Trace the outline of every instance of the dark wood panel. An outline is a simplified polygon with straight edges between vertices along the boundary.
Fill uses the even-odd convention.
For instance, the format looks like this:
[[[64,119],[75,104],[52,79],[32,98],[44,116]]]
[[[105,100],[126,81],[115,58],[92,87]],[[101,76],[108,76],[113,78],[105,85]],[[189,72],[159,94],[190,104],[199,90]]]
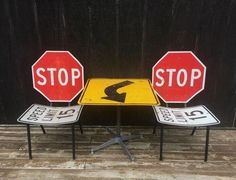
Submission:
[[[149,0],[100,0],[96,1],[90,0],[59,0],[47,0],[43,1],[33,0],[25,0],[21,2],[3,0],[2,5],[1,17],[0,68],[0,85],[1,89],[0,108],[1,123],[16,123],[16,118],[32,103],[48,103],[41,95],[32,88],[31,66],[45,50],[69,50],[85,66],[85,79],[95,77],[124,77],[151,78],[151,69],[155,62],[164,55],[167,50],[191,50],[198,56],[207,67],[206,88],[190,102],[190,105],[205,104],[217,115],[222,122],[221,126],[232,126],[233,116],[236,105],[236,54],[235,50],[236,40],[235,32],[236,28],[236,5],[235,1],[205,0],[194,1],[182,0],[167,0],[163,1]],[[113,124],[113,109],[105,107],[90,107],[83,110],[82,121],[86,124]],[[124,123],[146,125],[153,124],[155,120],[151,109],[133,108],[123,109],[125,118]],[[101,122],[94,118],[99,116]],[[74,105],[78,98],[73,101]]]

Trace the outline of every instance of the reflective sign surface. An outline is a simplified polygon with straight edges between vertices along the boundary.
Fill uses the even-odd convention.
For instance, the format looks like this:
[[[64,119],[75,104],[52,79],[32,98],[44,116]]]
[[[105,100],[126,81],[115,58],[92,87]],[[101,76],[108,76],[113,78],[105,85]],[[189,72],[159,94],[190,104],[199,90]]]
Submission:
[[[48,125],[46,126],[54,125],[69,124],[77,122],[81,113],[82,109],[83,106],[78,105],[74,106],[60,107],[56,107],[46,106],[38,104],[33,104],[16,120],[21,123],[40,125]]]
[[[207,126],[219,124],[220,122],[214,114],[204,106],[200,104],[200,106],[189,107],[185,108],[170,108],[158,106],[153,106],[154,111],[158,122],[163,124],[179,126],[187,126],[192,127],[203,126]]]
[[[153,90],[149,80],[147,79],[107,79],[103,78],[105,79],[92,79],[88,80],[85,89],[78,102],[79,104],[92,105],[148,105],[159,105],[159,101]]]

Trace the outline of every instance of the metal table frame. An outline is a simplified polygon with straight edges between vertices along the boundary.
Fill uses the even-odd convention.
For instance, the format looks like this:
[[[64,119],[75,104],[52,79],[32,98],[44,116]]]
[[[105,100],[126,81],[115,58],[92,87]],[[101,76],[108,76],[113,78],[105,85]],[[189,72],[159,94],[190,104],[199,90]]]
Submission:
[[[116,118],[117,122],[116,126],[116,130],[115,132],[109,128],[106,128],[106,129],[109,133],[113,135],[113,138],[112,138],[106,142],[96,147],[91,149],[91,153],[93,154],[98,151],[110,146],[114,144],[118,144],[122,147],[123,151],[127,154],[130,160],[133,161],[135,159],[132,155],[128,149],[127,145],[123,142],[126,142],[130,140],[137,139],[141,138],[141,135],[137,135],[123,136],[121,135],[121,131],[120,127],[121,123],[121,108],[122,107],[118,106],[116,108]]]
[[[108,128],[105,129],[114,137],[102,144],[96,147],[91,149],[92,154],[103,149],[108,147],[114,144],[119,144],[122,148],[125,154],[127,154],[130,160],[133,162],[134,158],[128,149],[126,142],[135,139],[141,138],[141,135],[137,135],[121,136],[121,107],[126,106],[147,106],[158,105],[160,104],[159,100],[154,91],[151,85],[151,82],[147,79],[120,78],[116,79],[117,78],[91,78],[93,79],[88,79],[83,92],[78,101],[78,104],[87,105],[101,105],[112,106],[116,108],[116,126],[115,130]],[[117,92],[117,90],[134,83],[138,86],[133,86],[137,89],[134,89],[120,93]],[[134,95],[130,100],[126,101],[125,96],[126,98],[126,93],[130,93],[132,92],[138,92],[138,94]]]

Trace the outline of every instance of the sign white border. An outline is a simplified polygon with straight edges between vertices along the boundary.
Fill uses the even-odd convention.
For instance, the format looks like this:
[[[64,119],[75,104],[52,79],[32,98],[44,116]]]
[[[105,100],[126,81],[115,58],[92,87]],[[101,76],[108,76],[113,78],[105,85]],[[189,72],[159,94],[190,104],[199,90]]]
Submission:
[[[195,54],[191,51],[169,51],[163,56],[162,57],[162,58],[158,60],[158,61],[152,68],[152,85],[154,90],[159,97],[166,103],[188,103],[189,101],[203,90],[204,90],[205,86],[206,71],[206,67]],[[203,84],[202,88],[198,91],[192,96],[187,100],[185,101],[166,101],[154,88],[154,70],[155,66],[156,66],[170,53],[191,53],[204,68],[203,80]]]
[[[39,104],[32,104],[17,120],[17,122],[27,124],[37,125],[54,126],[61,125],[72,124],[79,121],[79,118],[81,114],[83,107],[83,105],[66,106],[62,107],[47,106]],[[74,119],[70,120],[68,120],[70,118],[65,117],[68,121],[67,122],[65,121],[57,123],[53,123],[49,121],[47,123],[46,121],[44,122],[40,121],[41,118],[39,114],[39,121],[26,121],[22,120],[27,113],[33,108],[36,106],[37,107],[42,107],[47,109],[60,111],[64,110],[73,109],[74,108],[78,109],[77,116],[75,113],[76,117],[76,119],[73,114]],[[45,112],[47,112],[46,109]]]
[[[33,84],[33,88],[39,92],[50,102],[71,102],[84,88],[84,68],[82,64],[68,51],[58,51],[48,50],[44,52],[43,55],[41,55],[39,59],[31,66],[32,76]],[[34,71],[34,67],[38,61],[40,61],[43,56],[47,53],[50,52],[65,53],[65,52],[67,53],[75,59],[78,64],[82,67],[82,73],[81,71],[82,77],[82,86],[81,90],[76,93],[75,96],[74,96],[69,100],[61,100],[63,99],[57,100],[51,100],[37,88],[36,88],[35,84]]]
[[[220,124],[220,122],[218,118],[207,108],[203,105],[198,105],[200,106],[195,106],[183,108],[172,108],[160,106],[153,106],[153,108],[156,118],[157,121],[162,124],[178,126],[187,127],[193,127],[208,126]],[[169,113],[169,111],[178,111],[184,113],[187,111],[197,111],[201,108],[203,108],[207,113],[208,114],[202,114],[205,115],[211,116],[208,118],[211,118],[215,120],[215,122],[213,121],[209,122],[209,121],[205,123],[193,124],[195,123],[189,124],[177,123],[175,122],[161,121],[159,115],[158,117],[159,112],[158,114],[157,109],[160,108],[167,109]],[[194,119],[198,119],[200,118],[196,118]],[[171,116],[172,114],[169,116]],[[187,119],[189,119],[188,117]]]

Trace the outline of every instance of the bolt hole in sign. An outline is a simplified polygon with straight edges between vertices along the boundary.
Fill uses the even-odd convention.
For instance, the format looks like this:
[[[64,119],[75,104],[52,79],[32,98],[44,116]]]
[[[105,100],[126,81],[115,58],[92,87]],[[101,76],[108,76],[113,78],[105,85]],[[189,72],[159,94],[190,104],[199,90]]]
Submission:
[[[156,92],[163,101],[167,103],[185,103],[189,102],[192,98],[204,89],[206,72],[206,68],[204,64],[190,51],[169,51],[153,66],[152,73],[152,81],[153,87]]]
[[[34,89],[41,93],[48,101],[53,102],[71,102],[82,90],[84,86],[84,76],[83,67],[79,61],[68,51],[46,51],[32,66],[33,85]]]

